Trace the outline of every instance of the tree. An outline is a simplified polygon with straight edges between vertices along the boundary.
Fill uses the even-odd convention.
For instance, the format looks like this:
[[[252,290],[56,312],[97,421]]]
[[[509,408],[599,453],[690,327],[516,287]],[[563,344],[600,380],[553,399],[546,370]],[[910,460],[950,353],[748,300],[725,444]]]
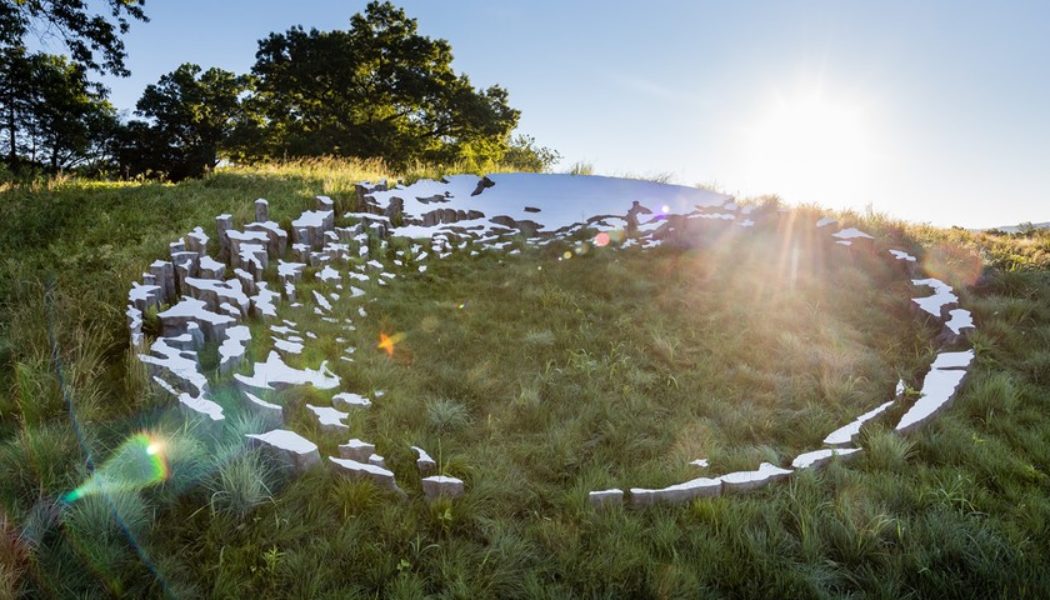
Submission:
[[[33,30],[40,36],[51,35],[59,38],[69,51],[72,61],[86,69],[103,71],[122,76],[129,75],[124,63],[126,53],[120,35],[129,31],[129,19],[148,21],[142,8],[145,0],[107,0],[91,3],[86,0],[0,0],[0,48],[24,47],[24,37]],[[109,16],[90,13],[89,4],[109,6]]]
[[[7,163],[13,167],[27,164],[41,166],[53,172],[80,165],[101,155],[116,123],[115,111],[106,99],[105,89],[88,82],[84,68],[60,56],[44,54],[26,54],[22,48],[0,49],[0,111],[4,115],[3,128],[6,134]]]
[[[240,96],[247,90],[249,79],[214,67],[203,72],[199,65],[183,64],[174,71],[161,77],[158,83],[147,86],[136,106],[136,114],[150,120],[130,122],[121,134],[118,161],[127,175],[162,174],[173,180],[200,176],[217,164],[220,151],[240,116],[241,110]]]
[[[466,76],[451,70],[452,52],[448,42],[418,35],[416,21],[388,2],[372,2],[350,20],[350,30],[322,32],[295,27],[282,34],[273,34],[260,41],[253,72],[257,90],[248,104],[258,115],[245,126],[252,131],[242,136],[260,143],[240,149],[246,157],[333,155],[383,159],[396,168],[417,161],[446,163],[461,160],[500,160],[520,114],[507,104],[507,91],[497,85],[477,91]]]
[[[548,171],[562,159],[560,153],[551,148],[537,145],[534,136],[519,134],[512,139],[502,158],[502,165],[521,171],[538,172]]]

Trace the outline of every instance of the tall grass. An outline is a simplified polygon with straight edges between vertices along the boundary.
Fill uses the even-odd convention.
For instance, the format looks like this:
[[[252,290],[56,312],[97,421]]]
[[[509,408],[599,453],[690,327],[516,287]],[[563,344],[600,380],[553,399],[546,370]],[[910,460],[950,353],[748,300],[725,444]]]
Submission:
[[[443,168],[392,174],[377,163],[318,161],[235,167],[181,185],[57,181],[0,190],[0,504],[0,595],[300,597],[392,596],[535,597],[1045,597],[1050,591],[1050,445],[1045,426],[1050,400],[1044,346],[1050,339],[1046,237],[992,235],[911,225],[872,214],[841,214],[839,219],[922,256],[929,247],[948,245],[972,251],[984,261],[963,295],[978,324],[978,361],[955,405],[930,426],[902,440],[879,423],[863,432],[864,454],[752,495],[698,500],[689,506],[592,511],[583,496],[596,487],[664,485],[700,475],[687,461],[708,457],[713,472],[779,462],[820,443],[820,436],[891,394],[899,371],[916,387],[931,350],[928,332],[915,334],[899,274],[877,266],[814,260],[793,279],[779,267],[777,247],[724,238],[704,252],[596,253],[557,263],[557,249],[511,258],[457,256],[385,288],[353,335],[357,362],[335,366],[355,390],[386,389],[375,410],[353,416],[351,434],[376,443],[410,497],[403,501],[367,482],[345,480],[321,468],[286,481],[235,439],[259,425],[243,419],[219,440],[181,427],[165,399],[153,396],[129,354],[122,308],[128,284],[179,235],[225,211],[248,220],[252,198],[267,197],[275,220],[292,218],[322,192],[348,206],[356,180],[440,174]],[[101,457],[132,433],[146,428],[167,438],[173,478],[137,494],[98,496],[56,513],[54,498],[85,480],[84,458],[55,383],[42,296],[49,277],[57,283],[53,314],[66,376],[89,449]],[[439,460],[442,472],[466,479],[468,493],[457,501],[424,502],[409,445],[422,445]],[[393,360],[373,350],[379,328],[408,333]],[[320,321],[304,315],[300,323],[321,336],[313,361],[340,350]],[[324,453],[331,455],[344,436],[317,435]],[[322,393],[298,399],[324,404]]]

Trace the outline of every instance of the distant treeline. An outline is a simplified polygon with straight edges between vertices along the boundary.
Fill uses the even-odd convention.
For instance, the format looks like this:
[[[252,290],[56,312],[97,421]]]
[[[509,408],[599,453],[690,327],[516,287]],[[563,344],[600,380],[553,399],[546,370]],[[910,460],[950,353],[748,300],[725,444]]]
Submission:
[[[108,0],[109,15],[92,15],[86,0],[0,0],[0,140],[4,167],[11,173],[54,173],[73,169],[94,175],[125,178],[154,177],[176,180],[203,175],[225,158],[238,163],[325,155],[382,160],[393,169],[418,163],[482,165],[498,163],[522,170],[543,171],[559,160],[558,154],[525,135],[512,135],[521,113],[508,105],[508,93],[503,87],[475,88],[466,75],[453,72],[450,43],[419,35],[416,21],[389,2],[370,2],[363,13],[352,15],[347,31],[321,31],[296,27],[260,39],[254,67],[245,75],[186,63],[145,88],[131,120],[121,118],[107,98],[108,90],[89,79],[92,72],[128,75],[121,36],[133,20],[147,20],[140,0]],[[69,55],[30,53],[25,43],[28,36],[47,34],[64,42]]]

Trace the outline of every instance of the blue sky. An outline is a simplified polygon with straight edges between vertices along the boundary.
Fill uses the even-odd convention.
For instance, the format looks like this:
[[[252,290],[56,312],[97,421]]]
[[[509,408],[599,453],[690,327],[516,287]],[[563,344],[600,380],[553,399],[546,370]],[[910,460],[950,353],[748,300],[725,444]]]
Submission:
[[[779,193],[790,201],[876,210],[911,220],[970,227],[1050,220],[1050,2],[630,2],[519,2],[414,0],[401,2],[426,35],[451,41],[457,70],[468,73],[476,85],[501,84],[510,90],[512,104],[523,112],[519,129],[561,152],[564,166],[578,160],[592,163],[599,174],[672,174],[674,182],[714,184],[733,194]],[[152,1],[146,4],[151,23],[136,23],[126,38],[131,78],[106,80],[118,108],[132,108],[143,87],[185,61],[246,73],[251,68],[258,38],[294,25],[324,29],[344,28],[365,2],[314,0],[303,2],[259,0],[252,2]]]

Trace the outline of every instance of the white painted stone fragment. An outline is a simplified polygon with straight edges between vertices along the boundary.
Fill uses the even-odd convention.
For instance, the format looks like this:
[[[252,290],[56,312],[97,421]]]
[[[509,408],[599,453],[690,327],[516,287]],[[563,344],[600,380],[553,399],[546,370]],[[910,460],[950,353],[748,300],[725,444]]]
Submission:
[[[864,239],[874,239],[872,236],[856,228],[846,228],[848,229],[843,229],[831,235],[841,240]]]
[[[201,396],[208,388],[207,378],[200,372],[195,352],[186,351],[170,345],[167,338],[158,338],[150,345],[150,354],[140,354],[138,359],[145,364],[154,378],[164,374],[171,378],[171,383],[181,390],[189,393],[194,396]]]
[[[832,432],[824,439],[823,444],[831,446],[841,446],[851,443],[860,430],[864,423],[876,417],[893,405],[894,400],[886,402],[872,410],[861,415],[850,423]]]
[[[416,461],[417,467],[422,475],[427,475],[437,469],[437,463],[424,449],[418,446],[411,446],[412,450],[416,451],[417,457]]]
[[[189,277],[183,281],[183,291],[191,297],[205,302],[209,310],[218,311],[223,303],[227,303],[235,307],[241,317],[247,317],[250,303],[249,298],[243,291],[241,283],[234,279],[227,281]]]
[[[157,285],[141,285],[134,281],[129,292],[129,302],[138,310],[144,312],[150,307],[159,307],[163,299],[163,290],[161,286]]]
[[[446,476],[437,475],[424,478],[421,481],[424,493],[428,500],[434,500],[443,496],[453,498],[462,496],[464,492],[464,482],[457,478]]]
[[[932,278],[911,280],[915,286],[926,286],[933,289],[934,293],[930,296],[912,299],[919,307],[922,310],[939,319],[942,314],[942,308],[958,302],[958,298],[953,292],[952,287],[937,279]]]
[[[237,325],[226,330],[226,336],[222,343],[218,348],[219,356],[219,369],[220,373],[227,373],[237,368],[246,354],[247,346],[251,339],[250,328],[244,325]]]
[[[939,353],[931,365],[931,369],[967,369],[974,359],[974,350],[969,350],[954,352],[943,352]]]
[[[205,394],[198,396],[192,396],[186,393],[182,393],[178,396],[178,400],[183,409],[185,414],[192,417],[200,417],[211,423],[221,423],[225,421],[225,417],[221,406],[207,397]]]
[[[286,365],[276,351],[271,351],[266,362],[254,364],[254,373],[251,377],[240,374],[234,374],[234,378],[245,391],[282,389],[293,386],[310,384],[319,389],[324,390],[333,389],[339,385],[339,377],[329,371],[326,362],[322,362],[318,370],[304,369],[295,369]]]
[[[837,456],[845,457],[860,451],[858,448],[848,448],[844,449],[835,448],[831,449],[822,449],[801,454],[796,457],[792,463],[792,469],[801,470],[811,468],[819,468]]]
[[[950,319],[945,324],[947,328],[957,335],[961,334],[963,330],[971,330],[975,329],[972,315],[969,310],[963,309],[954,309],[949,312]]]
[[[690,462],[689,464],[696,467],[701,469],[705,469],[709,467],[709,459],[698,459]]]
[[[623,490],[619,489],[608,489],[604,490],[592,491],[588,493],[588,502],[595,507],[600,507],[617,506],[622,505],[624,494]]]
[[[278,428],[283,422],[283,408],[279,405],[265,401],[250,393],[244,393],[248,401],[246,405],[250,412],[260,417],[272,428]]]
[[[278,277],[284,281],[291,281],[295,282],[300,280],[303,272],[307,266],[305,263],[297,262],[286,262],[282,260],[278,260]]]
[[[722,488],[722,481],[717,478],[700,477],[678,484],[659,489],[630,488],[632,505],[641,506],[650,505],[658,503],[682,503],[701,497],[708,497],[720,495]]]
[[[301,354],[304,348],[303,344],[292,341],[279,338],[275,336],[271,336],[274,342],[274,348],[286,355],[296,355]]]
[[[206,255],[205,255],[200,258],[199,271],[201,278],[210,279],[222,279],[225,272],[226,265]]]
[[[209,236],[204,232],[203,227],[197,226],[186,236],[186,248],[191,251],[195,252],[202,257],[204,257],[207,250],[207,244],[209,240]]]
[[[275,429],[262,434],[247,434],[246,437],[276,454],[291,466],[300,471],[320,462],[320,456],[317,445],[292,431],[283,429]]]
[[[371,464],[350,459],[344,459],[333,457],[329,457],[329,461],[335,470],[344,475],[356,478],[361,478],[370,479],[381,487],[392,490],[399,491],[392,471]]]
[[[204,302],[195,298],[184,297],[180,302],[158,315],[161,322],[164,335],[177,335],[186,329],[187,323],[194,322],[198,324],[208,340],[217,341],[221,339],[226,328],[235,324],[236,320],[229,316],[210,311]]]
[[[341,277],[338,271],[327,264],[317,275],[317,278],[326,283],[341,280]]]
[[[322,430],[333,432],[341,432],[349,430],[349,426],[343,421],[350,415],[331,407],[320,407],[309,404],[306,404],[306,408],[312,412],[317,418]]]
[[[312,290],[312,293],[317,304],[324,312],[329,312],[332,310],[332,306],[326,298],[316,290]]]
[[[371,401],[367,398],[358,394],[350,392],[342,392],[333,396],[332,402],[335,407],[346,410],[353,408],[367,408],[371,406]]]
[[[375,466],[386,468],[385,461],[384,457],[380,455],[373,453],[368,458],[368,463]]]
[[[276,302],[280,301],[280,294],[269,290],[267,282],[259,282],[257,285],[258,289],[258,293],[250,297],[253,316],[257,318],[275,318],[277,315]]]
[[[835,219],[828,217],[823,217],[816,222],[816,228],[821,228],[838,223]]]
[[[352,438],[347,443],[339,446],[340,457],[353,460],[360,462],[367,462],[369,456],[375,453],[375,445],[368,443],[356,438]]]
[[[720,477],[726,492],[740,492],[749,491],[765,485],[773,481],[785,478],[792,473],[792,470],[780,468],[772,464],[763,462],[757,470],[730,473]]]
[[[925,376],[920,397],[915,403],[902,417],[895,429],[899,432],[906,433],[920,426],[948,406],[952,399],[956,390],[966,375],[966,371],[958,369],[933,369]]]
[[[269,206],[267,199],[260,198],[255,200],[254,204],[255,212],[255,218],[256,222],[263,222],[269,220],[268,211]]]
[[[892,255],[898,260],[913,263],[917,261],[917,258],[902,250],[889,249],[888,252]]]

